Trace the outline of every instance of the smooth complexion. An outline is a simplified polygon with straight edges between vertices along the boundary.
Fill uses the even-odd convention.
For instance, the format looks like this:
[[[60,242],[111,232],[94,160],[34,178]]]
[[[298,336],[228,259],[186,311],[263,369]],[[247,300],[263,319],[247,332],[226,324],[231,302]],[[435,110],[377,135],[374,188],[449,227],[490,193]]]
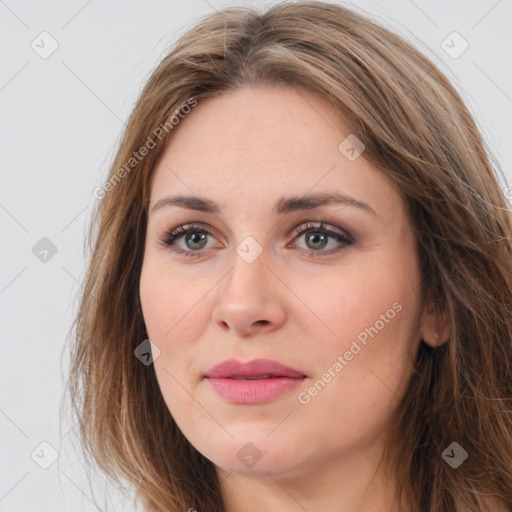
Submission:
[[[423,298],[415,238],[401,196],[385,176],[362,156],[351,162],[337,148],[350,133],[329,104],[309,91],[259,86],[204,100],[176,127],[152,177],[145,253],[140,282],[140,294],[148,337],[162,350],[154,365],[162,395],[176,423],[193,446],[216,465],[229,512],[272,510],[289,511],[393,511],[394,483],[379,464],[390,418],[406,389],[412,370],[411,362],[422,338],[435,344],[434,328],[440,341],[447,337],[443,325],[436,325]],[[257,358],[273,359],[308,375],[300,387],[262,404],[235,404],[218,395],[203,375],[215,364],[233,358],[244,362]],[[309,389],[349,347],[358,334],[376,323],[396,302],[403,307],[308,404],[299,403],[298,394]],[[292,197],[335,192],[354,198],[349,202],[328,204],[316,208],[278,213],[275,204]],[[165,199],[180,195],[204,198],[218,205],[218,213],[199,211]],[[248,236],[257,242],[248,253],[261,247],[262,253],[250,264],[236,250]],[[257,450],[258,462],[248,468],[239,453],[249,441]],[[166,245],[171,231],[192,223],[196,229]],[[317,229],[321,221],[328,229],[340,234],[340,240]]]

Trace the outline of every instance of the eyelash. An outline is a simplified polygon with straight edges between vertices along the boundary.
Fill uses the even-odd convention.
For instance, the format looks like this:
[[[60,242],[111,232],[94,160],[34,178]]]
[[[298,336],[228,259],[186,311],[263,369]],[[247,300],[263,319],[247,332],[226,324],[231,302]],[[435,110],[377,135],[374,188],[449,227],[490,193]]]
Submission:
[[[320,233],[334,239],[343,245],[341,247],[327,251],[321,250],[316,251],[311,249],[303,249],[311,252],[313,257],[323,257],[340,252],[349,246],[353,245],[354,241],[351,235],[341,233],[332,229],[326,224],[322,222],[318,223],[313,223],[307,222],[294,229],[295,239],[309,232]],[[179,226],[175,229],[166,233],[162,239],[161,242],[165,247],[185,256],[198,257],[205,252],[202,250],[185,250],[176,246],[176,241],[183,236],[192,233],[199,233],[214,236],[200,225],[188,224]]]

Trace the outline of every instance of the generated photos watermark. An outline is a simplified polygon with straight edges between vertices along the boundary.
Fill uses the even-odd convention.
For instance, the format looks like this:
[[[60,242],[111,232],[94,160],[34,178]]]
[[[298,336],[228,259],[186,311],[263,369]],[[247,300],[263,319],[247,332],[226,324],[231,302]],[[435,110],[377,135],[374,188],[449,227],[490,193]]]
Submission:
[[[306,390],[299,393],[297,398],[301,404],[306,405],[326,387],[354,358],[358,354],[368,345],[369,338],[373,339],[376,336],[390,323],[400,311],[404,308],[400,303],[396,302],[384,313],[380,314],[379,318],[372,326],[368,327],[361,331],[351,343],[349,349],[345,351],[343,355],[338,355],[336,359],[315,383]]]
[[[107,192],[111,191],[121,180],[127,176],[132,169],[138,165],[141,160],[146,156],[157,146],[157,140],[161,141],[165,134],[169,134],[172,129],[179,124],[184,117],[191,112],[192,108],[196,106],[199,102],[194,98],[190,98],[186,104],[175,110],[175,111],[166,122],[161,124],[147,137],[146,141],[138,150],[133,152],[130,158],[100,187],[96,187],[93,191],[93,197],[99,200],[103,199]]]

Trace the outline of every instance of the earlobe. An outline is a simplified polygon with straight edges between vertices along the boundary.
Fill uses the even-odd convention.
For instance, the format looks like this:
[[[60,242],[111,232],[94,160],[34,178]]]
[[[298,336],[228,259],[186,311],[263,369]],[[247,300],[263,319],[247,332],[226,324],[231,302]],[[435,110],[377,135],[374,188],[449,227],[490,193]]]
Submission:
[[[421,337],[423,341],[434,348],[438,347],[445,343],[449,339],[451,330],[450,327],[450,322],[446,310],[441,311],[438,309],[431,303],[424,313],[420,333],[421,331]]]

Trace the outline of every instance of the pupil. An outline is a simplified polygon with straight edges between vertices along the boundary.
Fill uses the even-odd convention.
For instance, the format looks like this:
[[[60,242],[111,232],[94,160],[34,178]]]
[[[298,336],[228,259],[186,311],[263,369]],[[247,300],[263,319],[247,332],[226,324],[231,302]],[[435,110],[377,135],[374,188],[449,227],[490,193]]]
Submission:
[[[326,236],[323,234],[318,233],[315,233],[308,235],[308,241],[309,241],[313,240],[313,244],[317,244],[320,239],[320,247],[313,247],[316,248],[321,248],[325,247],[326,240]]]
[[[203,242],[205,239],[205,234],[203,233],[194,233],[190,235],[187,241],[188,242],[192,241],[192,244],[199,243],[200,245],[201,240],[201,238]],[[194,237],[199,237],[200,239],[199,241],[195,240],[194,241]],[[203,246],[199,247],[200,248]]]

